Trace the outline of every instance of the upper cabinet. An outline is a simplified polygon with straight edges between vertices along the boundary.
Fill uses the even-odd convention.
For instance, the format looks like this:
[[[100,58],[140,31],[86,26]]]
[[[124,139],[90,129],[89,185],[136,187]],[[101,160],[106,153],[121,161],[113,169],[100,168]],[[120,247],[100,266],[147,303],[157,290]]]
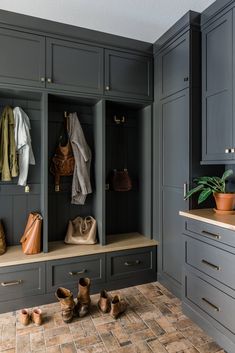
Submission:
[[[105,95],[110,96],[122,97],[139,99],[143,99],[147,100],[152,99],[153,90],[152,83],[152,58],[149,57],[131,54],[119,51],[109,50],[105,50]]]
[[[235,131],[233,113],[233,99],[234,63],[233,54],[234,49],[233,20],[233,11],[230,11],[210,24],[202,30],[202,133],[202,159],[203,163],[222,164],[231,161],[235,161]]]
[[[0,83],[16,84],[40,87],[44,87],[45,83],[45,38],[39,35],[29,34],[17,31],[0,28],[0,46],[1,50],[0,61]]]
[[[46,84],[48,88],[91,93],[103,93],[103,49],[100,48],[57,39],[47,38],[46,41]]]
[[[163,50],[160,56],[159,62],[161,75],[161,84],[159,88],[160,92],[159,91],[160,98],[165,98],[188,87],[190,78],[189,73],[190,68],[189,67],[189,33],[186,33],[179,38]]]

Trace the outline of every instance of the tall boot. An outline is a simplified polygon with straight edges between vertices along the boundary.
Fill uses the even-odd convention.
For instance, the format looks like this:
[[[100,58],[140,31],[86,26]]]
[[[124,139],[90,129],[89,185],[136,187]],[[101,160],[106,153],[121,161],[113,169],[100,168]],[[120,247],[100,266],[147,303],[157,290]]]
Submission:
[[[90,295],[90,290],[91,280],[88,278],[80,278],[78,285],[78,289],[77,304],[76,311],[79,316],[80,317],[84,317],[89,311],[89,307],[91,302]]]
[[[74,312],[75,304],[73,297],[73,293],[69,290],[65,288],[61,287],[59,288],[58,288],[55,294],[56,298],[59,300],[61,307],[62,314],[62,318],[65,323],[69,323],[72,321]]]

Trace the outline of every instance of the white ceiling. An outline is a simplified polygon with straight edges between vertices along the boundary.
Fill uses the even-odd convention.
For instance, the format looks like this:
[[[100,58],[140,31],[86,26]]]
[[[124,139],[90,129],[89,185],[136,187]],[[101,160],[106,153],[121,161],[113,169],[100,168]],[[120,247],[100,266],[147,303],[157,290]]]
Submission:
[[[158,38],[178,20],[183,15],[189,10],[192,10],[200,12],[210,5],[215,0],[0,0],[0,8],[6,10],[25,14],[74,25],[119,35],[150,42],[154,42]]]

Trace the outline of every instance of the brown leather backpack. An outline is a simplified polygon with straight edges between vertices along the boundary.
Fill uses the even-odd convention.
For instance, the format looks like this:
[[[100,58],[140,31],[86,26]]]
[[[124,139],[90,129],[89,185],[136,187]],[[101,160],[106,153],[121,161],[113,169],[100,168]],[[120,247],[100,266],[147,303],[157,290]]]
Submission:
[[[60,191],[60,177],[63,176],[69,176],[73,175],[74,170],[75,162],[71,145],[69,141],[68,141],[66,145],[62,146],[60,142],[57,148],[56,152],[53,158],[52,157],[52,162],[50,168],[51,173],[55,176],[55,190],[56,192]]]
[[[127,169],[122,170],[118,170],[114,169],[112,174],[111,177],[110,183],[111,189],[115,191],[122,192],[130,191],[132,188],[132,181],[130,177]]]

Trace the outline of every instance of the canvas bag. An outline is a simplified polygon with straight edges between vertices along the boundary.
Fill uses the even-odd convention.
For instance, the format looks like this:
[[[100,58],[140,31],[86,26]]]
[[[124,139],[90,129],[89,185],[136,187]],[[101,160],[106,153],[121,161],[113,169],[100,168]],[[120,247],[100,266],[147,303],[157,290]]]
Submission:
[[[28,219],[26,227],[23,235],[20,241],[22,245],[22,249],[24,253],[28,255],[40,253],[41,249],[41,238],[42,220],[42,216],[38,213],[34,212],[36,213],[30,213]]]
[[[97,231],[97,223],[96,221],[93,217],[89,216],[84,218],[80,217],[76,217],[74,220],[70,220],[68,226],[67,233],[64,242],[67,244],[72,244],[76,245],[81,244],[89,244],[87,245],[95,244],[97,241],[96,237]]]

